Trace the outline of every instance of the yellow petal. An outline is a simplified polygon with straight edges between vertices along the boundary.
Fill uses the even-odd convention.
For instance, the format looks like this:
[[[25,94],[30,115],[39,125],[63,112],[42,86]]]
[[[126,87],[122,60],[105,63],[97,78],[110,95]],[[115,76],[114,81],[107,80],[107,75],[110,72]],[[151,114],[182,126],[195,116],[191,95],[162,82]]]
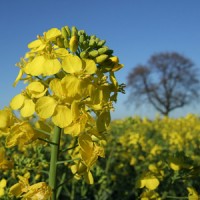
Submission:
[[[5,192],[3,188],[0,188],[0,197],[4,196]]]
[[[44,70],[44,69],[43,65],[46,59],[45,60],[44,56],[38,56],[34,58],[31,62],[27,63],[27,64],[24,69],[23,69],[26,74],[29,74],[33,76],[38,76],[43,74]]]
[[[64,128],[64,133],[67,134],[72,135],[70,136],[75,137],[79,135],[81,131],[81,127],[80,123],[75,123],[77,124],[73,124],[68,126]]]
[[[44,96],[45,92],[46,94],[47,88],[46,90],[44,86],[41,82],[37,81],[33,81],[35,82],[31,82],[26,88],[27,92],[31,98],[39,98],[43,96]]]
[[[34,130],[33,130],[31,125],[27,122],[21,122],[23,123],[18,123],[12,126],[9,134],[6,139],[6,145],[8,148],[12,147],[16,145],[21,145],[28,144],[33,141],[32,140],[35,134]]]
[[[52,120],[55,125],[61,127],[59,128],[63,128],[69,125],[72,121],[72,114],[70,109],[66,106],[62,105],[58,105],[55,110],[55,114],[53,115]]]
[[[63,70],[68,73],[77,73],[81,71],[82,69],[82,63],[81,59],[77,56],[76,56],[69,54],[70,55],[66,56],[67,57],[63,60],[62,65]]]
[[[16,197],[19,197],[23,192],[23,185],[24,187],[23,183],[19,182],[20,183],[17,183],[11,186],[9,192],[10,194]]]
[[[147,177],[145,180],[145,185],[149,190],[153,190],[157,188],[159,184],[159,180],[155,177]]]
[[[87,134],[81,134],[78,139],[79,145],[81,149],[80,150],[81,157],[83,160],[86,166],[89,168],[95,163],[99,155],[99,153],[96,149],[91,137]]]
[[[7,110],[0,110],[0,129],[3,129],[7,127],[8,126],[9,126],[11,116],[12,116],[11,112],[10,112]]]
[[[188,198],[190,200],[199,200],[199,196],[197,191],[192,187],[187,187],[188,193],[189,191]]]
[[[61,35],[61,31],[59,29],[55,28],[52,28],[46,32],[45,35],[45,36],[47,40],[51,40]]]
[[[97,67],[94,61],[89,59],[85,59],[84,62],[85,68],[84,69],[84,73],[87,74],[92,74],[96,73],[97,69]]]
[[[52,116],[54,112],[55,108],[57,104],[56,100],[54,98],[46,96],[42,97],[36,102],[36,104],[35,109],[40,118],[46,119]]]
[[[51,198],[51,194],[52,192],[50,186],[49,186],[44,182],[38,182],[40,183],[36,183],[32,185],[28,188],[30,190],[27,193],[23,194],[23,199],[31,199],[40,200],[38,199],[42,200],[46,200],[50,198]]]
[[[96,123],[97,128],[99,132],[103,132],[103,131],[107,130],[108,127],[110,123],[111,119],[110,112],[104,111],[106,112],[102,112],[98,117]]]
[[[57,60],[59,59],[45,59],[44,63],[43,64],[43,69],[44,67],[43,74],[44,76],[48,76],[53,75],[59,72],[61,68],[61,63]]]
[[[41,40],[37,39],[39,40],[35,40],[31,42],[28,44],[28,48],[31,49],[36,48],[43,44]]]
[[[62,99],[62,97],[65,97],[66,96],[66,92],[65,94],[62,86],[61,81],[61,80],[56,78],[54,79],[50,82],[49,86],[53,93],[53,94]]]
[[[69,56],[69,52],[64,48],[57,48],[59,49],[55,49],[55,52],[56,56],[62,59],[65,58],[68,54]]]
[[[72,105],[71,106],[72,115],[73,121],[75,121],[80,117],[80,113],[79,104],[77,101],[73,101]]]
[[[74,76],[70,75],[66,75],[62,80],[61,83],[63,87],[63,88],[67,95],[71,97],[75,97],[80,96],[81,90],[81,80]]]
[[[89,171],[85,173],[84,172],[84,177],[85,181],[89,184],[94,184],[94,181],[92,173]]]
[[[6,179],[3,178],[0,182],[0,188],[2,188],[6,187],[7,182]]]
[[[17,84],[23,75],[23,70],[21,68],[13,84],[13,87],[16,87]]]
[[[29,117],[33,115],[35,111],[35,105],[31,99],[25,99],[23,108],[20,110],[20,114],[21,112],[22,117]]]
[[[16,110],[21,108],[24,103],[25,97],[21,94],[16,95],[12,100],[11,99],[10,105],[13,110]]]
[[[44,86],[41,82],[35,81],[33,82],[32,82],[25,88],[31,92],[36,92],[40,93],[44,91]]]

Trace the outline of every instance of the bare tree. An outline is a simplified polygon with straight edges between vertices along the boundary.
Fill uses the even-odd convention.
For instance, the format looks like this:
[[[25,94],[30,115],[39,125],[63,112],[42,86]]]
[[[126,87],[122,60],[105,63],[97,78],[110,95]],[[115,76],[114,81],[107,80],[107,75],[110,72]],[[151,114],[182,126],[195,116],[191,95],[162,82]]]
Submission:
[[[139,65],[135,67],[127,77],[128,81],[127,85],[130,89],[131,93],[127,101],[129,103],[135,102],[141,104],[145,101],[151,104],[157,110],[162,114],[168,116],[171,111],[189,104],[194,100],[196,100],[199,96],[199,86],[198,71],[191,60],[177,53],[173,52],[174,53],[161,53],[153,55],[148,62],[147,65]]]

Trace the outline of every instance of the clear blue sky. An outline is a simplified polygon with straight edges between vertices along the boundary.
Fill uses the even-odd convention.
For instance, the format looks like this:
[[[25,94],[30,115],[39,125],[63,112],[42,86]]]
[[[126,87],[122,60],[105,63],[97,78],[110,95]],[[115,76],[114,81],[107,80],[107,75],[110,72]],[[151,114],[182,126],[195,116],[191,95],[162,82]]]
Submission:
[[[119,57],[121,62],[125,65],[124,69],[117,73],[118,81],[126,83],[126,78],[131,69],[138,64],[145,64],[152,54],[167,51],[175,51],[184,55],[191,59],[197,66],[200,66],[200,0],[125,0],[121,1],[111,0],[103,0],[99,1],[91,0],[78,0],[74,1],[62,0],[1,0],[0,9],[0,42],[1,46],[0,51],[0,109],[7,105],[13,96],[19,93],[24,86],[21,84],[15,88],[11,86],[18,72],[18,68],[14,65],[27,51],[27,44],[31,41],[35,39],[37,34],[41,34],[46,30],[53,27],[61,28],[63,26],[67,25],[71,27],[75,25],[78,29],[84,29],[89,34],[95,34],[102,39],[106,39],[107,45],[115,51],[115,55]],[[121,118],[138,114],[150,116],[154,116],[156,112],[152,109],[145,106],[141,109],[135,110],[132,108],[127,108],[124,103],[128,96],[128,90],[126,95],[120,95],[118,103],[115,105],[116,111],[112,114],[113,118]],[[174,117],[184,115],[190,112],[200,113],[200,106],[179,110],[173,113]]]

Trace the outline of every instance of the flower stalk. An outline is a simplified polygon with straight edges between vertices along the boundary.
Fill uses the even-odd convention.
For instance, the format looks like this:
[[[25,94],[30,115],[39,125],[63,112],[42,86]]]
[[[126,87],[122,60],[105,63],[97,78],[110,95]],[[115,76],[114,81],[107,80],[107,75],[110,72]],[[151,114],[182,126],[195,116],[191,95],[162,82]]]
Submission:
[[[55,126],[54,131],[51,142],[55,144],[51,144],[51,158],[50,162],[49,179],[49,186],[51,187],[52,191],[52,200],[56,200],[56,196],[57,190],[56,191],[57,184],[56,186],[57,182],[56,178],[57,176],[57,164],[59,151],[60,141],[61,132],[61,128]]]

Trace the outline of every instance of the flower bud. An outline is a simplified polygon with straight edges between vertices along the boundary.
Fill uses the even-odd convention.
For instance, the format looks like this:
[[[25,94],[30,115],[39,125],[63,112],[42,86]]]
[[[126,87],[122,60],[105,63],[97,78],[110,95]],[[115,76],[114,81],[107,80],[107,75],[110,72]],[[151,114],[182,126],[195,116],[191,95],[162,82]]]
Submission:
[[[72,27],[71,36],[77,36],[78,35],[78,31],[76,27],[74,26]]]
[[[114,65],[114,67],[112,68],[112,72],[115,72],[119,70],[125,66],[122,64],[118,64]]]
[[[62,27],[61,29],[61,33],[64,39],[68,38],[68,33],[65,28],[66,27]]]
[[[85,39],[84,35],[80,35],[79,38],[79,43],[82,44],[85,40]]]
[[[96,39],[96,35],[92,35],[91,34],[90,39],[94,39],[95,40]]]
[[[79,30],[78,32],[78,36],[85,35],[86,34],[84,30]]]
[[[65,48],[69,48],[69,43],[68,39],[64,39],[64,44]]]
[[[77,36],[72,36],[69,42],[69,45],[70,51],[74,53],[74,51],[75,53],[78,47],[78,40]]]
[[[106,40],[100,40],[97,44],[98,47],[102,47],[106,42]]]
[[[104,54],[110,49],[107,47],[101,47],[103,48],[99,48],[98,51],[100,55]]]
[[[95,62],[99,64],[100,63],[104,62],[108,57],[108,55],[104,54],[101,55],[95,58]]]
[[[81,45],[82,50],[83,49],[87,49],[89,45],[88,46],[88,42],[84,40]]]
[[[94,39],[90,39],[89,41],[89,45],[90,47],[94,47],[96,44],[95,40]]]
[[[119,62],[119,58],[116,56],[112,56],[114,57],[110,57],[109,60],[111,60],[113,63],[118,64]]]
[[[98,50],[93,50],[89,52],[89,56],[90,56],[94,58],[98,56],[99,54]]]
[[[100,43],[100,39],[98,38],[95,39],[96,45],[99,41]]]
[[[80,57],[83,58],[87,58],[88,56],[88,51],[84,51],[80,53]]]
[[[66,31],[69,38],[71,36],[71,32],[69,27],[67,26],[65,26]]]

